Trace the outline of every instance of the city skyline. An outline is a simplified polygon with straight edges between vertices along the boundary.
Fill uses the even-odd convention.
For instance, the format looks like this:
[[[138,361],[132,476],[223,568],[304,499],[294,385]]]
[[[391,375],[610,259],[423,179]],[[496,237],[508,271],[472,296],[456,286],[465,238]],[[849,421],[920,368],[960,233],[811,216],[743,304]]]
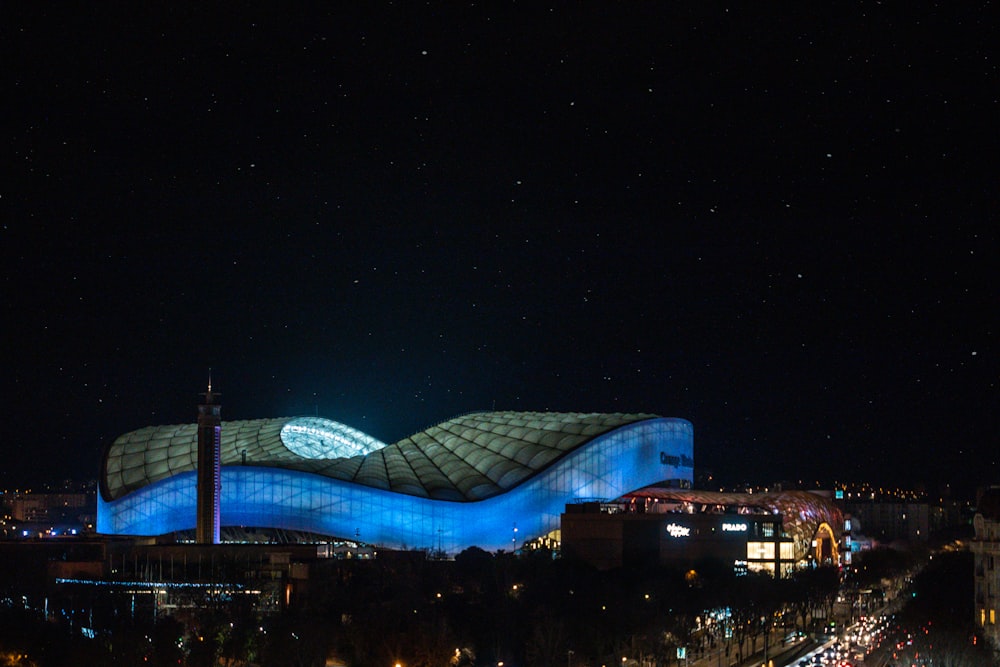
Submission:
[[[695,469],[711,469],[721,483],[840,479],[967,489],[998,480],[997,280],[996,55],[984,6],[949,7],[895,14],[883,6],[857,5],[846,11],[599,4],[566,7],[369,5],[296,13],[261,7],[235,14],[216,8],[16,7],[4,27],[11,111],[1,248],[4,306],[5,486],[97,474],[103,449],[120,434],[149,425],[192,423],[211,366],[225,420],[319,415],[391,443],[455,415],[477,410],[646,412],[693,422]]]

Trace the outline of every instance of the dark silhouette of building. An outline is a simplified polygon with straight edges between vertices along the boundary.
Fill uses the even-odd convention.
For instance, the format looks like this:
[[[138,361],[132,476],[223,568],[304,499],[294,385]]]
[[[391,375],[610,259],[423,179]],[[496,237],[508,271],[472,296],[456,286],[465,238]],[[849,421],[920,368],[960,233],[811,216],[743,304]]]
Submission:
[[[974,555],[975,619],[977,626],[996,651],[1000,652],[1000,625],[997,612],[1000,607],[1000,484],[981,491],[977,503],[977,511],[973,521],[975,536],[970,545]]]

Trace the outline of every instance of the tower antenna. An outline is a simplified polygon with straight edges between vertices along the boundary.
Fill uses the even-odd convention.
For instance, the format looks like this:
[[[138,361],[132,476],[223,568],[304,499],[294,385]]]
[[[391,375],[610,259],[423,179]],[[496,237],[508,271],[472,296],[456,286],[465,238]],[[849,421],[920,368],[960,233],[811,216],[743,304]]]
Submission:
[[[208,391],[201,395],[204,395],[206,400],[206,404],[210,404],[214,403],[214,398],[222,395],[221,393],[213,392],[212,387],[213,383],[212,378],[212,370],[210,366],[209,368],[207,390]]]

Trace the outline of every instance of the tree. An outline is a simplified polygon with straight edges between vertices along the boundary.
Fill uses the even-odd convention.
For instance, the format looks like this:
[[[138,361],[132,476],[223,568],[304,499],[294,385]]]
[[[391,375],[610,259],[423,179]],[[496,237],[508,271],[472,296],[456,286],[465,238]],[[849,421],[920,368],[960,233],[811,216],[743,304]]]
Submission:
[[[875,549],[858,553],[858,560],[850,571],[850,578],[852,583],[859,587],[879,587],[883,581],[896,577],[912,569],[914,565],[914,559],[909,553],[886,547]]]
[[[797,571],[783,583],[783,596],[786,602],[794,611],[801,631],[806,632],[809,628],[809,622],[815,618],[817,611],[825,610],[824,617],[829,617],[829,611],[838,592],[840,583],[838,570],[830,565],[816,568],[808,568]]]

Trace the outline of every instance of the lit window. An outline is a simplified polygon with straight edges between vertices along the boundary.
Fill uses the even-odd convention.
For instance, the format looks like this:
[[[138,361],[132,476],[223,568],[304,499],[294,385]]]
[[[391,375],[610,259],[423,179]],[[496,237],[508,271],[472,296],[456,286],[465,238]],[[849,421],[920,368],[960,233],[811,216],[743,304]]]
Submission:
[[[775,568],[774,563],[762,562],[764,563],[756,563],[752,562],[748,564],[748,570],[754,572],[765,572],[773,575]]]
[[[747,558],[751,560],[757,560],[764,559],[773,560],[775,556],[775,546],[773,542],[747,542]]]

